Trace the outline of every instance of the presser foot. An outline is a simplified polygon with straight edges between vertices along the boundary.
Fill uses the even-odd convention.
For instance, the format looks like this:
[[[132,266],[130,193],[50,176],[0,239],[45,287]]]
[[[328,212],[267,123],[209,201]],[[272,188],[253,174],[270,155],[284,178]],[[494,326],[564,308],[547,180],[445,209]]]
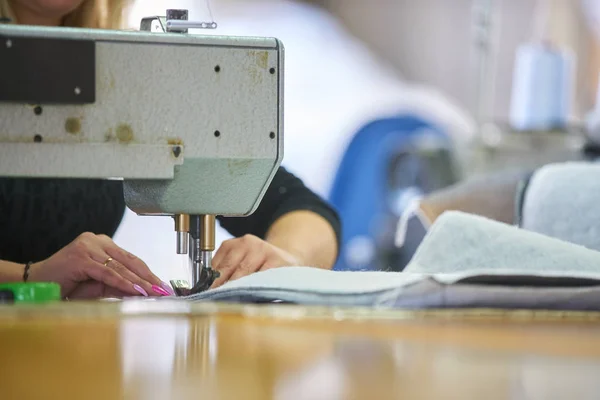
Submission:
[[[215,280],[220,277],[220,273],[217,271],[212,269],[202,268],[200,274],[198,281],[194,287],[192,287],[189,294],[193,294],[203,292],[207,290],[211,287]]]
[[[211,287],[215,280],[219,278],[221,274],[217,271],[212,269],[201,268],[200,275],[198,281],[194,287],[190,288],[187,281],[179,280],[171,280],[170,282],[177,296],[186,296],[194,294],[203,292],[207,290]]]

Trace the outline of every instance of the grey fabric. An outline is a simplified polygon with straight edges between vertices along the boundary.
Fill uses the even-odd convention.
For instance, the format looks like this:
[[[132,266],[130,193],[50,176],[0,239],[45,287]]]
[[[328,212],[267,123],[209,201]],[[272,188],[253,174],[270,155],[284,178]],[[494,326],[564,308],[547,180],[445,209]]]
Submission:
[[[190,300],[252,302],[278,300],[288,302],[307,304],[346,305],[359,305],[364,306],[374,304],[378,297],[387,291],[410,286],[422,280],[424,275],[418,274],[406,274],[394,272],[381,272],[367,271],[363,272],[345,271],[331,271],[308,267],[286,267],[259,272],[235,281],[228,282],[220,288],[186,297]]]
[[[459,275],[455,274],[433,275],[408,274],[410,279],[396,283],[397,287],[372,286],[369,290],[346,290],[341,286],[331,285],[331,290],[292,289],[290,284],[275,288],[238,284],[236,288],[224,288],[190,296],[184,300],[199,301],[218,301],[248,303],[280,302],[307,305],[334,306],[355,306],[385,308],[420,309],[441,308],[477,308],[532,309],[583,311],[600,311],[600,275],[594,276],[584,275],[579,278],[568,276],[552,275],[544,276],[522,275],[486,275],[476,273]],[[374,273],[368,272],[350,272],[354,280],[367,280]],[[315,278],[327,271],[306,268]],[[278,274],[293,276],[293,271],[288,274]]]
[[[387,292],[381,295],[374,305],[381,307],[418,309],[439,308],[468,308],[511,309],[530,309],[564,311],[600,311],[600,281],[596,281],[595,285],[578,287],[534,287],[517,285],[513,286],[506,285],[498,286],[459,283],[448,285],[431,280],[411,287],[410,294],[401,290]]]
[[[443,273],[476,270],[483,271],[528,273],[536,275],[550,272],[575,273],[600,273],[600,252],[533,232],[527,231],[516,227],[477,216],[454,211],[442,214],[431,228],[405,272],[422,273]]]
[[[254,303],[277,302],[329,306],[362,306],[384,308],[424,309],[429,308],[516,308],[559,310],[600,310],[600,253],[582,247],[477,216],[456,212],[448,212],[441,216],[431,228],[405,272],[352,272],[330,271],[306,267],[287,267],[260,272],[226,284],[219,288],[184,298],[190,301],[216,301]]]
[[[524,229],[539,233],[596,250],[600,250],[600,165],[596,162],[575,162],[550,165],[544,167],[534,173],[525,189],[521,211],[521,225]]]

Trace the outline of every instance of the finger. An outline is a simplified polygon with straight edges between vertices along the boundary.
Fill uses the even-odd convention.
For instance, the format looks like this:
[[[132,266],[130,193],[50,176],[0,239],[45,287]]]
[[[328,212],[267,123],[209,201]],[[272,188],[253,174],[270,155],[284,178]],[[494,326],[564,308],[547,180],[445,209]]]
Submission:
[[[115,260],[150,284],[150,286],[155,285],[161,286],[162,282],[149,268],[143,261],[134,255],[117,246],[108,236],[100,235],[103,250],[111,257]]]
[[[144,280],[132,272],[119,262],[113,259],[107,263],[106,266],[114,270],[126,279],[139,287],[141,287],[147,296],[159,296],[159,294],[154,292],[152,288],[152,284]],[[141,293],[137,288],[138,294],[144,295],[144,293]]]
[[[219,263],[217,266],[213,264],[213,268],[220,272],[220,277],[214,282],[212,286],[213,288],[218,287],[227,282],[232,275],[239,266],[239,264],[246,254],[247,250],[242,247],[238,247],[228,252]]]
[[[220,265],[223,260],[232,249],[235,248],[236,239],[230,239],[223,242],[217,250],[214,255],[212,259],[212,266],[214,270]]]
[[[152,288],[152,284],[137,275],[111,256],[98,247],[94,247],[89,250],[91,258],[99,262],[105,266],[114,270],[133,284],[139,286],[136,290],[138,294],[145,295],[138,289],[140,288],[144,291],[146,295],[153,296],[159,296]]]
[[[224,272],[227,268],[231,266],[231,260],[233,256],[234,260],[236,258],[235,253],[239,252],[241,248],[239,239],[231,239],[224,242],[217,250],[212,259],[212,268],[220,272]]]
[[[132,295],[139,295],[139,292],[135,290],[133,283],[112,269],[103,265],[103,264],[90,260],[91,261],[84,266],[84,271],[88,277],[120,291]]]
[[[262,267],[265,262],[267,257],[266,252],[258,250],[260,251],[249,251],[246,255],[240,262],[238,267],[230,277],[229,281],[235,280],[248,275],[257,271]]]
[[[91,258],[104,266],[113,270],[133,284],[137,285],[143,289],[148,295],[153,295],[157,294],[152,290],[152,284],[134,273],[113,257],[105,252],[100,246],[91,246],[88,251]],[[137,293],[144,295],[140,291],[136,289]]]
[[[230,278],[235,272],[239,265],[239,262],[243,259],[245,254],[243,249],[230,252],[220,265],[222,266],[218,269],[215,268],[220,274],[219,278],[214,282],[212,286],[213,288],[218,287],[222,285],[230,279]]]

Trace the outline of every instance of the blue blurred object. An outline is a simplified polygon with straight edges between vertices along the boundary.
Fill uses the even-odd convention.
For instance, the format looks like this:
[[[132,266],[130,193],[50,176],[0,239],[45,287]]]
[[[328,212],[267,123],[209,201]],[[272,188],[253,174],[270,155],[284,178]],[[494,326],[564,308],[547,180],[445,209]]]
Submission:
[[[371,122],[358,131],[348,146],[340,164],[328,199],[338,211],[342,219],[342,248],[335,270],[401,270],[412,255],[410,250],[394,248],[394,237],[398,219],[411,200],[431,191],[445,187],[457,181],[453,165],[451,140],[445,133],[428,121],[411,115],[404,115]]]

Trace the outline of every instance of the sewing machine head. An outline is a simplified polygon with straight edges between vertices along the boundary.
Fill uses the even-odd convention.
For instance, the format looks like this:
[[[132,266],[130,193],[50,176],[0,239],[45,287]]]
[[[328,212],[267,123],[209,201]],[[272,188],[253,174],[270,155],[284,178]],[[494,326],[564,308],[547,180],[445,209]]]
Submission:
[[[126,205],[139,215],[166,215],[175,217],[178,234],[178,252],[185,254],[188,230],[192,239],[189,245],[195,284],[200,275],[199,266],[209,268],[214,242],[215,215],[242,216],[251,214],[260,202],[283,157],[283,47],[277,39],[194,35],[186,32],[191,28],[214,28],[217,24],[189,22],[186,10],[169,10],[166,17],[144,18],[140,32],[38,27],[0,24],[0,176],[123,179]],[[158,23],[165,32],[150,33],[153,23]]]

